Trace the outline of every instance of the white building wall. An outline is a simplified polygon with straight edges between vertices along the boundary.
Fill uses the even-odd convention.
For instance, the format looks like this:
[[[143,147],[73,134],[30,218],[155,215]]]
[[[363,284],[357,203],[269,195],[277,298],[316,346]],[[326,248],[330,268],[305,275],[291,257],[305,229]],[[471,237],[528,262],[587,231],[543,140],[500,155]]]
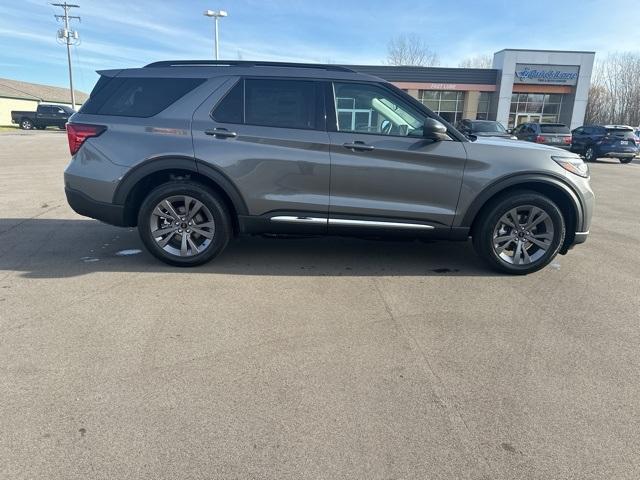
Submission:
[[[37,100],[16,99],[12,98],[0,97],[0,126],[8,126],[12,125],[11,120],[11,111],[14,110],[35,111],[38,104]]]

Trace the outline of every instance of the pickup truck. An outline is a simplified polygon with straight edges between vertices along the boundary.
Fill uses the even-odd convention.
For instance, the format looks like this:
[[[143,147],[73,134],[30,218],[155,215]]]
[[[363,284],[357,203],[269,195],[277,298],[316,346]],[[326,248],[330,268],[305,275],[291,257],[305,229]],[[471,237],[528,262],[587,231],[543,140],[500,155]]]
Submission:
[[[30,111],[11,111],[11,115],[12,123],[18,124],[23,130],[29,130],[34,128],[39,129],[43,129],[48,126],[52,126],[64,129],[69,117],[75,112],[70,107],[59,105],[38,105],[36,112]]]

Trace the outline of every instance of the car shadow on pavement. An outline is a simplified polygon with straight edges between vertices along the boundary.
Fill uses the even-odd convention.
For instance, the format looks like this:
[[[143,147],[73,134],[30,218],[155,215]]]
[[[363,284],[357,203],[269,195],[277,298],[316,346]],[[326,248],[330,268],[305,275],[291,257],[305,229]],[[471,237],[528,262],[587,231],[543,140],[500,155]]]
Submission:
[[[188,269],[165,265],[146,252],[135,229],[113,227],[93,220],[67,219],[18,218],[14,219],[0,219],[0,237],[5,247],[0,256],[0,272],[15,272],[28,278],[60,278],[77,276],[97,272],[153,272],[240,275],[293,276],[491,276],[501,275],[487,268],[475,254],[470,242],[427,241],[405,239],[389,240],[342,237],[309,237],[245,236],[233,239],[221,255],[208,264]]]

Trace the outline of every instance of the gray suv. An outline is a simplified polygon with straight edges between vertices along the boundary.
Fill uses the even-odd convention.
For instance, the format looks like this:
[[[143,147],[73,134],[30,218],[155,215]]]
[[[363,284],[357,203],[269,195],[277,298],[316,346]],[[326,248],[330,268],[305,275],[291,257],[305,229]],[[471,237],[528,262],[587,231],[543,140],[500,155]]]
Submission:
[[[72,158],[64,174],[67,200],[76,212],[117,226],[137,226],[145,247],[160,260],[176,266],[197,266],[219,255],[233,236],[241,234],[327,234],[368,236],[404,236],[456,240],[472,238],[475,249],[494,269],[515,274],[526,274],[544,267],[558,254],[587,239],[594,201],[587,167],[577,155],[553,147],[498,139],[470,140],[423,105],[388,82],[339,66],[237,61],[164,61],[133,69],[102,71],[89,99],[71,119],[67,129]]]

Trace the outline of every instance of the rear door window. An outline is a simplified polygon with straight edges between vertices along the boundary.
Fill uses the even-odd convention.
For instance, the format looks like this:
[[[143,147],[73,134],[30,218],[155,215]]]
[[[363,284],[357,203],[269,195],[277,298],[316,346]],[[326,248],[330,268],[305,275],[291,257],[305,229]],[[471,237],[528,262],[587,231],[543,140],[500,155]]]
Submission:
[[[96,94],[91,96],[82,108],[82,113],[102,115],[109,115],[133,117],[151,117],[165,109],[206,80],[195,78],[149,78],[115,77],[106,84],[101,85]]]
[[[212,116],[215,121],[223,123],[243,123],[243,82],[241,79],[223,98],[218,104],[212,112]]]
[[[318,118],[322,109],[322,100],[320,83],[312,81],[281,79],[254,79],[246,78],[244,90],[245,99],[244,114],[244,123],[251,125],[266,126],[283,128],[316,129],[320,126]]]

